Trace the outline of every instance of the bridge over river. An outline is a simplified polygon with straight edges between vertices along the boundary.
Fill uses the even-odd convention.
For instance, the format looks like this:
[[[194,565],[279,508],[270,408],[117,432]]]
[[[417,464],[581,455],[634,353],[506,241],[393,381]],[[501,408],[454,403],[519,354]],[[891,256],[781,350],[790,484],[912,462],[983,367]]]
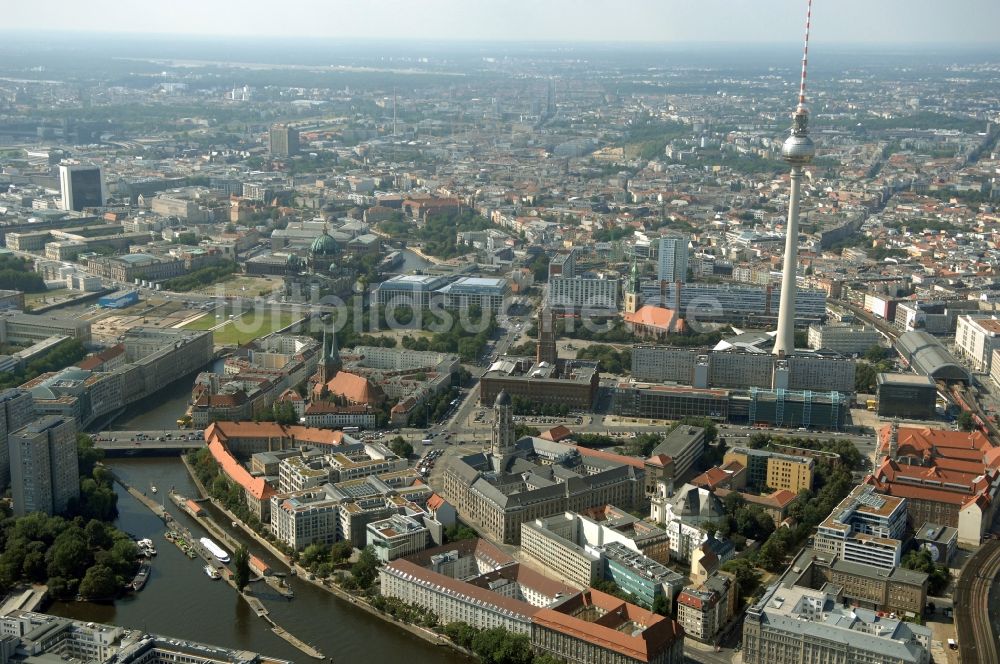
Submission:
[[[127,455],[156,455],[179,454],[185,450],[202,447],[206,444],[201,430],[174,430],[136,431],[104,431],[93,434],[94,446],[103,450],[110,456]]]

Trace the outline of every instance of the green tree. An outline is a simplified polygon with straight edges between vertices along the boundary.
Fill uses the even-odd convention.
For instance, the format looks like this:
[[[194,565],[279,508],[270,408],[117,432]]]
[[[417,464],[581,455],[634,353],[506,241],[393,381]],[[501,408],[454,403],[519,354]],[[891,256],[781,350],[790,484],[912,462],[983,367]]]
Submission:
[[[104,457],[104,451],[95,447],[91,436],[81,433],[77,433],[77,447],[79,472],[81,476],[88,476],[92,475],[94,468]]]
[[[491,628],[479,632],[472,638],[472,649],[479,657],[483,664],[531,664],[533,657],[529,636],[522,634],[515,634],[503,628]]]
[[[351,571],[353,577],[361,589],[368,589],[373,584],[378,572],[379,562],[375,554],[373,546],[369,545],[362,550],[356,563],[352,566]]]
[[[661,593],[655,597],[651,610],[660,615],[669,617],[671,614],[671,601],[668,595]]]
[[[118,592],[122,582],[109,567],[102,565],[95,565],[87,570],[79,585],[79,592],[84,598],[101,599],[114,597]]]
[[[752,596],[760,584],[761,576],[750,560],[746,558],[735,558],[728,561],[720,567],[724,571],[733,574],[739,592],[739,596],[741,601],[746,598]]]
[[[473,640],[477,633],[476,629],[467,623],[462,621],[456,621],[448,624],[444,627],[444,633],[457,645],[463,648],[470,648]]]
[[[353,551],[353,543],[349,540],[342,540],[331,545],[329,553],[330,563],[340,563],[348,559]]]
[[[242,592],[249,582],[250,577],[249,553],[245,545],[240,544],[236,549],[233,558],[233,566],[232,575],[234,583],[238,590]]]
[[[320,565],[329,562],[330,558],[330,553],[329,548],[325,544],[317,542],[309,545],[302,551],[299,559],[299,563],[306,568],[314,571]]]
[[[963,410],[959,414],[956,420],[957,424],[961,430],[967,432],[972,431],[975,426],[975,423],[971,412]]]
[[[396,436],[390,443],[390,449],[398,456],[405,459],[410,457],[414,451],[413,446],[401,436]]]

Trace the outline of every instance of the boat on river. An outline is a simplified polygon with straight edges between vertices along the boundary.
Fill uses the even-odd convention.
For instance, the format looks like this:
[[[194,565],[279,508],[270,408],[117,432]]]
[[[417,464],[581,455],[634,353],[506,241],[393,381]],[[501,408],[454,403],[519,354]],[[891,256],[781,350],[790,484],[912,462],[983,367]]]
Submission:
[[[211,539],[207,537],[202,537],[199,541],[202,546],[222,563],[230,563],[230,558],[229,554]]]
[[[210,564],[206,564],[203,569],[208,576],[214,580],[218,580],[221,578],[221,574],[219,572],[215,567]]]
[[[148,562],[142,562],[137,573],[130,584],[131,589],[136,592],[142,590],[148,580],[151,567]]]
[[[152,557],[157,555],[157,552],[151,539],[139,539],[136,544],[139,550],[140,554],[146,557]]]

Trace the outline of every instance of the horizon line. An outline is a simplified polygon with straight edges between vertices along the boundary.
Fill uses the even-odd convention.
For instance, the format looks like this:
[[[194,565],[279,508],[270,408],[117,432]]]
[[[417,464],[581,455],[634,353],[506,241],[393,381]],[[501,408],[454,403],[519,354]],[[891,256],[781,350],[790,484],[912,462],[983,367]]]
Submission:
[[[86,36],[112,36],[119,37],[190,40],[194,41],[226,39],[239,40],[250,38],[274,43],[292,40],[320,41],[334,40],[338,43],[386,43],[430,46],[457,45],[508,46],[512,45],[533,46],[566,46],[647,47],[692,46],[771,47],[797,47],[801,44],[796,40],[696,40],[678,39],[669,41],[648,39],[624,40],[553,38],[510,39],[451,36],[443,38],[403,38],[364,36],[320,35],[276,35],[264,33],[252,33],[235,34],[199,32],[194,33],[176,32],[152,32],[55,28],[0,28],[0,36],[28,37],[35,35]],[[820,43],[822,47],[884,47],[888,49],[911,47],[968,50],[982,49],[1000,52],[1000,42],[985,39],[981,41],[898,41],[825,40]],[[45,44],[46,49],[59,45]]]

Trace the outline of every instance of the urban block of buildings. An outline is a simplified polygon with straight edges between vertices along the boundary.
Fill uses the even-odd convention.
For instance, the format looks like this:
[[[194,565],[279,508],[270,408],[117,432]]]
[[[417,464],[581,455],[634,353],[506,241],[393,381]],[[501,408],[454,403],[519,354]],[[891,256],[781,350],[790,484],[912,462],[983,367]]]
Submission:
[[[894,424],[883,426],[879,434],[880,461],[867,480],[880,494],[906,499],[910,525],[915,528],[925,523],[933,523],[957,529],[958,542],[978,546],[990,528],[996,513],[998,495],[1000,491],[1000,448],[994,447],[985,435],[978,431],[967,432],[939,430],[926,427],[907,427]]]
[[[575,512],[610,503],[628,509],[638,506],[643,502],[644,480],[642,467],[598,456],[583,455],[576,447],[532,437],[515,440],[511,397],[503,390],[495,399],[491,451],[449,459],[444,478],[445,494],[454,505],[463,519],[502,543],[520,542],[522,523],[570,511]]]
[[[683,631],[675,621],[593,589],[582,592],[534,572],[484,540],[469,540],[433,549],[388,563],[380,569],[380,586],[383,594],[434,612],[444,624],[461,620],[479,629],[499,627],[529,636],[533,649],[576,664],[591,662],[614,662],[624,664],[678,664],[683,661]]]
[[[127,629],[119,626],[80,621],[39,613],[16,610],[0,617],[0,629],[4,635],[2,640],[5,661],[74,661],[86,664],[149,664],[155,662],[173,662],[190,664],[292,664],[286,660],[282,660],[243,649],[231,649],[147,633],[141,630]]]
[[[798,586],[787,587],[778,583],[769,587],[758,602],[747,609],[743,630],[742,653],[745,664],[801,664],[805,662],[829,662],[835,664],[847,664],[857,662],[883,662],[897,664],[928,664],[930,660],[931,629],[868,609],[846,605],[842,589],[827,583],[820,591]]]

